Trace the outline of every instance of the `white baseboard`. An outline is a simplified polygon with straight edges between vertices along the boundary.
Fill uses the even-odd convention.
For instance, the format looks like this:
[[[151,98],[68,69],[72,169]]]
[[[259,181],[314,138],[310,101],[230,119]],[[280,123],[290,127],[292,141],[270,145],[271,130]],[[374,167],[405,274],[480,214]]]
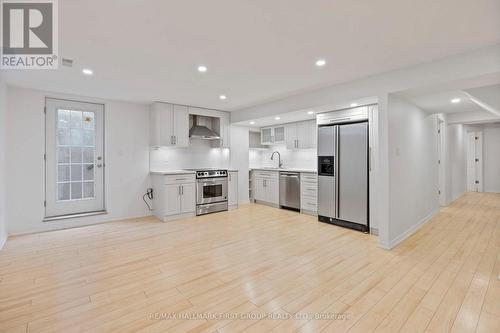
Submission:
[[[433,218],[439,211],[439,209],[437,209],[425,217],[416,224],[389,242],[389,244],[379,244],[381,247],[389,250],[392,249],[409,237],[412,235],[419,229]]]
[[[41,222],[44,226],[43,228],[30,229],[25,231],[15,232],[10,233],[9,236],[19,236],[46,232],[84,227],[100,224],[125,220],[129,220],[143,218],[148,217],[153,215],[149,214],[147,215],[142,215],[122,217],[117,217],[104,220],[83,222],[85,223],[74,225],[67,225],[69,226],[60,225],[54,226],[49,223]],[[51,227],[45,227],[49,225]]]

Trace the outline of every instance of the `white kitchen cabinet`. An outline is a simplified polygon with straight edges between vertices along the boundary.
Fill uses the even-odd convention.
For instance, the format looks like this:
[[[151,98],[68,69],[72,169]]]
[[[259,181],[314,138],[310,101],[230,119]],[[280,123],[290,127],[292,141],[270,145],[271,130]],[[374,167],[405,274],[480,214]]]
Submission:
[[[229,171],[228,174],[228,205],[230,209],[237,208],[238,204],[238,172],[236,171]]]
[[[308,120],[294,123],[290,123],[285,125],[286,131],[286,143],[287,149],[305,149],[314,148],[317,146],[316,141],[317,141],[316,136],[317,129],[315,120]]]
[[[219,135],[220,136],[219,143],[219,147],[224,148],[229,148],[230,144],[230,117],[229,113],[223,113],[218,119],[218,124],[215,129],[215,130]]]
[[[153,215],[163,221],[167,221],[186,217],[195,216],[196,202],[195,174],[181,174],[179,175],[170,175],[166,176],[160,175],[152,175],[153,187]]]
[[[252,172],[253,179],[252,180],[254,192],[254,201],[267,204],[278,207],[279,203],[279,173],[276,171],[266,171],[256,170]]]
[[[183,214],[194,212],[196,208],[196,188],[195,183],[189,183],[187,184],[181,184],[181,191],[179,200],[180,202],[180,213]]]
[[[304,172],[300,174],[301,180],[300,194],[301,198],[301,212],[312,215],[317,215],[317,191],[318,185],[317,174],[313,173],[306,173]]]
[[[153,146],[168,146],[187,147],[189,144],[189,118],[188,107],[177,105],[157,102],[152,104],[150,111],[150,144]]]
[[[265,145],[274,144],[280,144],[285,143],[285,137],[286,139],[285,130],[285,125],[280,125],[278,126],[269,127],[263,128],[261,130],[261,144]]]

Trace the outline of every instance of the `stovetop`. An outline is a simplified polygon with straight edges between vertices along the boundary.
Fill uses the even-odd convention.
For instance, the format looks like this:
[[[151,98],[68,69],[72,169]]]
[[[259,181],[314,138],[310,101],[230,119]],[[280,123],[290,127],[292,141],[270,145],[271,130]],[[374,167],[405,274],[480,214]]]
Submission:
[[[215,168],[198,168],[194,169],[185,169],[191,171],[196,171],[196,178],[212,178],[223,177],[227,177],[227,169]]]

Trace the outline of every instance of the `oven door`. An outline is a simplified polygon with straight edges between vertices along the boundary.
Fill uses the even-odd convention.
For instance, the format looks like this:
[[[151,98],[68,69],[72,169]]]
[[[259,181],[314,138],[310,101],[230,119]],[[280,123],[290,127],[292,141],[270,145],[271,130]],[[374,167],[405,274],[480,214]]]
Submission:
[[[218,202],[227,201],[227,189],[228,185],[227,182],[227,178],[215,178],[213,179],[201,179],[197,180],[197,203],[198,205]]]

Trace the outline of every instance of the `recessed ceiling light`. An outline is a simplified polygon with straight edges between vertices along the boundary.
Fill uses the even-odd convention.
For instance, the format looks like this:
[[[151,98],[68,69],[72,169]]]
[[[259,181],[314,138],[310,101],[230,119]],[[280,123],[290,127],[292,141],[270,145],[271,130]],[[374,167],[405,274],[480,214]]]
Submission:
[[[315,114],[313,113],[315,112],[311,111],[306,112],[310,115]]]
[[[250,121],[250,124],[253,125],[255,124],[255,121]]]
[[[93,71],[90,69],[86,68],[82,70],[82,73],[86,75],[93,75]]]
[[[356,103],[351,103],[350,106],[352,107],[356,107],[359,105]]]
[[[227,98],[225,95],[221,95],[220,94],[219,99],[224,100]]]
[[[199,72],[205,72],[207,71],[207,67],[203,65],[199,65],[201,66],[197,66],[199,67],[197,68]]]
[[[326,64],[326,60],[322,59],[318,59],[315,64],[317,65],[315,66],[321,67],[325,65]]]
[[[282,118],[278,117],[275,117],[275,120],[280,120]]]
[[[451,100],[452,101],[450,102],[455,104],[461,102],[461,99],[459,98],[455,98]]]

